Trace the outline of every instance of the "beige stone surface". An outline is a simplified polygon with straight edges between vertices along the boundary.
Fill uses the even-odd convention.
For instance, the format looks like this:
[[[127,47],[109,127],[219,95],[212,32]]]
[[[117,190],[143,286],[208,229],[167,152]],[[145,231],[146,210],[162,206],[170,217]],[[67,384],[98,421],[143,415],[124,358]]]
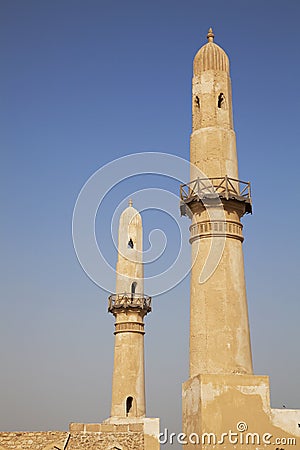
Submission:
[[[144,293],[144,279],[142,255],[143,245],[142,219],[138,211],[133,207],[130,201],[130,206],[125,209],[120,216],[118,238],[118,259],[116,269],[116,293],[131,293],[132,283],[136,283],[135,292],[142,294]],[[132,245],[128,245],[130,241]]]
[[[150,310],[150,299],[144,295],[143,264],[142,256],[143,246],[142,237],[143,233],[141,216],[131,202],[121,215],[119,224],[117,273],[116,282],[116,293],[114,301],[110,303],[109,309],[115,317],[115,337],[111,416],[100,427],[100,433],[106,440],[117,433],[123,433],[124,437],[128,436],[132,440],[124,442],[125,448],[134,448],[148,450],[159,450],[159,419],[146,418],[144,358],[144,317]],[[92,426],[85,425],[84,433]],[[122,442],[118,436],[121,449]]]
[[[160,450],[158,438],[159,434],[159,419],[145,418],[110,418],[105,423],[93,424],[84,424],[70,423],[70,437],[67,450],[75,450],[84,448],[91,449],[107,450],[116,447],[121,450],[129,450],[133,449],[140,450]]]
[[[226,236],[225,240],[221,237],[207,237],[203,239],[192,241],[192,250],[196,256],[191,273],[190,312],[190,375],[193,376],[200,373],[252,373],[252,363],[246,295],[241,227]],[[224,247],[222,256],[212,276],[205,283],[200,283],[199,279],[210,251],[211,251],[212,240],[220,239]],[[199,227],[209,219],[201,203],[197,202],[191,207],[194,213],[193,222]],[[225,207],[225,220],[241,226],[236,205],[227,203]]]
[[[248,209],[238,196],[220,197],[219,204],[192,197],[188,204],[192,214],[190,241],[192,246],[192,258],[190,304],[190,379],[183,384],[182,398],[183,412],[183,431],[187,438],[186,449],[244,449],[259,450],[263,448],[285,449],[290,448],[300,449],[300,410],[273,410],[270,405],[269,378],[252,374],[252,363],[242,245],[243,240],[241,218]],[[223,50],[213,42],[213,31],[209,30],[208,43],[199,50],[194,61],[193,93],[192,108],[193,126],[190,144],[190,161],[209,178],[222,177],[238,178],[238,165],[232,115],[231,82],[229,72],[229,59]],[[223,246],[222,255],[210,277],[203,276],[213,245],[219,249]],[[191,180],[198,176],[196,170],[191,169]],[[238,193],[238,182],[233,186]]]
[[[159,450],[159,419],[146,418],[145,401],[144,346],[144,317],[150,310],[150,299],[144,297],[143,286],[142,235],[142,220],[140,215],[130,202],[129,206],[122,212],[119,223],[118,250],[118,258],[116,270],[116,293],[109,297],[109,310],[115,317],[114,367],[113,372],[111,416],[102,423],[71,423],[68,450],[88,449],[111,450]]]
[[[265,448],[300,448],[300,411],[290,410],[275,410],[270,407],[270,400],[269,379],[265,376],[243,375],[198,375],[188,380],[183,386],[182,396],[183,400],[183,430],[189,437],[194,433],[201,437],[199,445],[195,445],[190,442],[186,446],[186,450],[197,449],[222,449],[227,448],[255,450]],[[211,432],[211,445],[208,445],[208,436]],[[241,431],[239,423],[243,425],[244,431]],[[229,439],[231,433],[231,443]]]
[[[51,431],[46,432],[0,432],[0,449],[9,450],[55,450],[64,450],[68,444],[69,432]]]
[[[158,434],[159,434],[159,419],[143,419],[139,421],[135,418],[129,423],[91,423],[87,424],[81,423],[70,423],[69,432],[56,432],[52,431],[42,432],[4,432],[0,433],[0,450],[84,450],[112,450],[116,449],[121,450],[159,450]]]
[[[243,240],[241,218],[245,212],[243,204],[234,200],[223,200],[217,208],[222,209],[219,220],[215,221],[218,230],[222,230],[225,237],[224,250],[220,262],[214,261],[217,266],[211,277],[201,284],[199,279],[212,247],[212,240],[222,240],[212,234],[212,207],[209,212],[202,202],[196,201],[189,204],[193,214],[191,230],[192,258],[194,263],[191,272],[190,313],[190,377],[202,373],[252,373],[252,361],[249,330],[242,244]],[[193,128],[190,144],[190,161],[206,176],[210,178],[227,176],[238,179],[238,166],[235,135],[233,127],[232,110],[231,83],[229,69],[229,59],[223,50],[213,42],[213,33],[211,32],[208,43],[202,47],[196,55],[194,60],[193,95],[192,105],[193,115]],[[197,176],[192,167],[191,172],[191,181]]]
[[[116,430],[112,432],[77,432],[71,433],[68,445],[66,450],[80,450],[84,449],[91,450],[113,450],[116,448],[122,450],[145,450],[143,432],[130,431],[128,426],[126,431]]]
[[[112,310],[116,320],[115,329],[114,364],[112,387],[112,396],[111,417],[145,417],[145,385],[144,362],[144,325],[143,320],[146,313],[142,304],[140,308],[137,304],[137,297],[144,298],[142,252],[143,248],[142,237],[142,218],[130,201],[129,205],[120,216],[118,242],[118,258],[116,270],[116,295],[128,294],[125,298],[128,307],[122,307]],[[133,400],[129,411],[127,411],[127,402],[129,398]],[[133,304],[131,309],[130,302]]]

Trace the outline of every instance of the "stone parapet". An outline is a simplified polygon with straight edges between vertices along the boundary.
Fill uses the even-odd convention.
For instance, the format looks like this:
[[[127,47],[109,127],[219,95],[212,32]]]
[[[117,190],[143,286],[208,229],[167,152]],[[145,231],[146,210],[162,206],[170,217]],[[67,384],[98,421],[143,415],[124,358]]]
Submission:
[[[69,432],[53,431],[46,431],[44,432],[0,432],[0,450],[54,450],[52,449],[61,450],[65,450],[68,443],[69,437]]]
[[[159,419],[145,418],[135,418],[131,419],[125,418],[109,418],[103,423],[71,423],[69,429],[70,433],[70,437],[67,450],[95,449],[100,450],[159,450],[160,447],[158,438],[159,436]]]

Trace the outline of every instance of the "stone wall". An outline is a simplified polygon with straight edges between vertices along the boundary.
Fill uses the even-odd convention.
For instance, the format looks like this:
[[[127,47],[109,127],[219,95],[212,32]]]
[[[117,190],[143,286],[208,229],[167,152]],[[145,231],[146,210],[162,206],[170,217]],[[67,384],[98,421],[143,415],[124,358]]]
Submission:
[[[143,424],[131,423],[133,424],[83,424],[75,423],[70,425],[70,438],[67,446],[67,450],[80,450],[85,449],[90,450],[94,449],[101,450],[113,450],[116,448],[122,450],[144,450],[144,439]]]
[[[72,424],[70,428],[73,426],[71,433],[65,432],[0,432],[0,450],[95,450],[144,450],[144,439],[143,424],[118,425],[98,424],[89,424],[85,425],[79,424]]]
[[[49,431],[47,432],[0,432],[0,450],[50,450],[54,449],[59,450],[64,450],[67,444],[69,436],[69,432],[61,432]]]
[[[159,419],[152,418],[128,419],[118,419],[116,423],[111,419],[103,423],[71,423],[69,427],[69,432],[57,432],[53,431],[41,432],[0,432],[0,450],[159,450],[160,447],[158,438],[159,430]]]

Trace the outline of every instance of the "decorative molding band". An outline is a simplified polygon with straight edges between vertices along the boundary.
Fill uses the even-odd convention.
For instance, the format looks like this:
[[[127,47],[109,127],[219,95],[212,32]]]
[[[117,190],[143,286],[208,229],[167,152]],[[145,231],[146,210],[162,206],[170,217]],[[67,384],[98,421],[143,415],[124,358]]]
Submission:
[[[196,240],[205,238],[218,237],[223,237],[235,239],[240,240],[242,243],[244,239],[242,232],[243,226],[240,222],[234,221],[210,221],[209,220],[205,221],[199,222],[190,226],[190,244]]]
[[[115,330],[114,334],[120,333],[123,332],[132,332],[136,333],[145,334],[144,327],[144,323],[142,322],[117,322],[119,323],[115,323]]]

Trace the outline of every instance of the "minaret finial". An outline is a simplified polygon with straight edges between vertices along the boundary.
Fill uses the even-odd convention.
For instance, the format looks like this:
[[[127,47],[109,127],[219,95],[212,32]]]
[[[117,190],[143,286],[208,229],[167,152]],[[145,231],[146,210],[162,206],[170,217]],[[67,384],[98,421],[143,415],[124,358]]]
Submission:
[[[131,207],[133,206],[133,202],[132,199],[129,199],[128,206]]]
[[[208,31],[207,37],[208,41],[209,42],[213,42],[214,40],[214,34],[211,26]]]

